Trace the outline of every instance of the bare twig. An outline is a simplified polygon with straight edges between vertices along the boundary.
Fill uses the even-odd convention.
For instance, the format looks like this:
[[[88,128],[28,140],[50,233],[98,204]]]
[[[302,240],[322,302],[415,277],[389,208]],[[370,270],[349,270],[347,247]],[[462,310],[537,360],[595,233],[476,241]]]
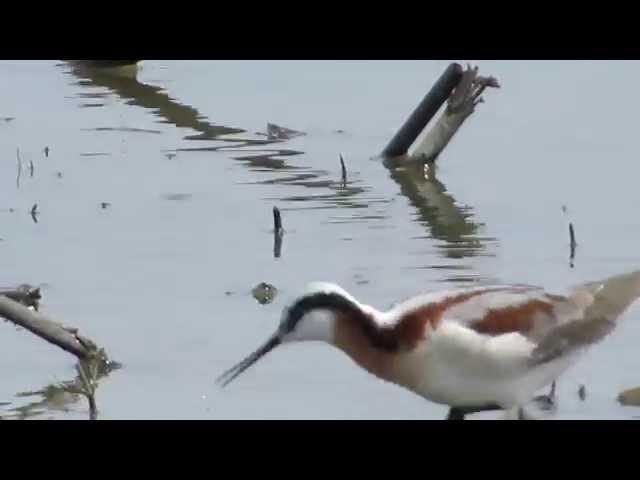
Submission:
[[[33,205],[30,211],[31,216],[34,222],[37,223],[38,223],[37,216],[39,212],[37,210],[37,203]]]
[[[347,172],[345,164],[343,158],[342,154],[340,154],[340,159],[342,175],[342,186],[345,187],[346,187],[347,181]]]
[[[575,252],[575,251],[577,244],[574,231],[573,225],[570,221],[569,225],[570,241],[570,264],[573,269],[574,264]]]
[[[17,173],[16,184],[18,189],[20,185],[20,181],[22,165],[19,149],[18,147],[17,152]]]
[[[98,374],[98,366],[96,362],[85,362],[81,361],[76,367],[80,381],[80,388],[78,388],[78,392],[87,398],[89,405],[89,416],[90,420],[96,420],[98,415],[97,405],[95,399],[95,394],[97,386]]]
[[[278,259],[281,255],[282,241],[284,230],[282,226],[281,214],[278,208],[275,206],[273,207],[274,229],[274,257]]]
[[[570,268],[574,268],[575,250],[576,252],[577,242],[575,236],[574,228],[572,223],[573,222],[569,221],[569,225],[570,247],[570,258],[569,256],[570,264]],[[568,208],[564,204],[562,208],[563,213],[568,216]]]

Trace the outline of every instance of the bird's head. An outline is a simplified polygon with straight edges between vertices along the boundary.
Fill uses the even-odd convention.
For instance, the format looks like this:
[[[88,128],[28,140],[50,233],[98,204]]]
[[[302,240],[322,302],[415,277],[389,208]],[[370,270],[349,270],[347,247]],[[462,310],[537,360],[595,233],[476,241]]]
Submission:
[[[336,284],[325,282],[318,282],[308,285],[304,293],[289,304],[283,309],[280,323],[274,334],[260,347],[241,361],[225,372],[217,379],[224,387],[256,362],[278,346],[287,343],[305,341],[317,341],[333,343],[335,324],[340,315],[363,311],[363,307],[347,292]]]

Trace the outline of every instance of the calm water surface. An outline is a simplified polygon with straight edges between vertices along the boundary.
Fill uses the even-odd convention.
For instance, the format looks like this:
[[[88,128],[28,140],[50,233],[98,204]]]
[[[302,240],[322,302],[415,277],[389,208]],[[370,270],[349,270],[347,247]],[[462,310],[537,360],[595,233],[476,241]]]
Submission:
[[[27,282],[42,286],[44,311],[98,342],[125,367],[100,380],[97,398],[101,419],[215,419],[219,418],[326,419],[440,419],[447,410],[366,374],[333,349],[319,345],[290,346],[270,355],[226,390],[220,392],[213,379],[259,344],[276,327],[283,304],[311,280],[337,282],[363,301],[381,308],[421,291],[498,281],[542,284],[554,289],[639,267],[639,150],[636,118],[640,64],[632,62],[480,62],[481,73],[497,76],[503,88],[491,92],[440,158],[437,179],[411,179],[389,172],[374,158],[449,62],[299,61],[144,61],[136,77],[114,77],[58,61],[0,62],[0,287]],[[87,403],[51,387],[75,378],[73,357],[6,322],[0,336],[0,415],[25,418],[87,418]],[[559,410],[542,418],[633,418],[639,411],[619,406],[615,400],[619,390],[640,385],[640,309],[632,308],[616,333],[592,351],[558,382]],[[271,208],[280,207],[286,231],[280,258],[274,258]],[[269,141],[264,135],[269,122],[307,133],[289,140]],[[260,305],[250,292],[262,280],[279,289],[273,304]],[[579,246],[573,268],[569,267],[568,220],[574,221]],[[340,153],[349,171],[347,186],[341,186]],[[20,150],[23,168],[18,186],[16,149]],[[587,401],[578,400],[577,389],[586,384]],[[28,213],[35,202],[38,206],[37,223]]]

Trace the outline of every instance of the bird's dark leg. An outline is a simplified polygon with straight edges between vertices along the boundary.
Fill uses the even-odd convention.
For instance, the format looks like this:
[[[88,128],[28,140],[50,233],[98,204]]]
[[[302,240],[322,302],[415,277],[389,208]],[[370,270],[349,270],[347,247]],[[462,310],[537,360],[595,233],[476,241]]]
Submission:
[[[465,415],[464,411],[460,408],[456,407],[451,407],[446,418],[446,420],[463,420],[465,419]]]
[[[450,407],[446,420],[464,420],[467,415],[488,411],[504,410],[503,408],[497,405],[485,405],[487,406],[473,407]]]

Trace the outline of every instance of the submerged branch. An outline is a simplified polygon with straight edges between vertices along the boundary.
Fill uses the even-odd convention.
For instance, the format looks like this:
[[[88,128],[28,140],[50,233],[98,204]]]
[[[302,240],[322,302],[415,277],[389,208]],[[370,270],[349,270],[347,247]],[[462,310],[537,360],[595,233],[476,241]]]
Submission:
[[[93,357],[97,350],[96,345],[90,340],[79,335],[77,329],[67,328],[39,313],[34,311],[4,295],[0,295],[0,315],[10,321],[30,331],[41,338],[57,346],[81,359],[88,359]]]

